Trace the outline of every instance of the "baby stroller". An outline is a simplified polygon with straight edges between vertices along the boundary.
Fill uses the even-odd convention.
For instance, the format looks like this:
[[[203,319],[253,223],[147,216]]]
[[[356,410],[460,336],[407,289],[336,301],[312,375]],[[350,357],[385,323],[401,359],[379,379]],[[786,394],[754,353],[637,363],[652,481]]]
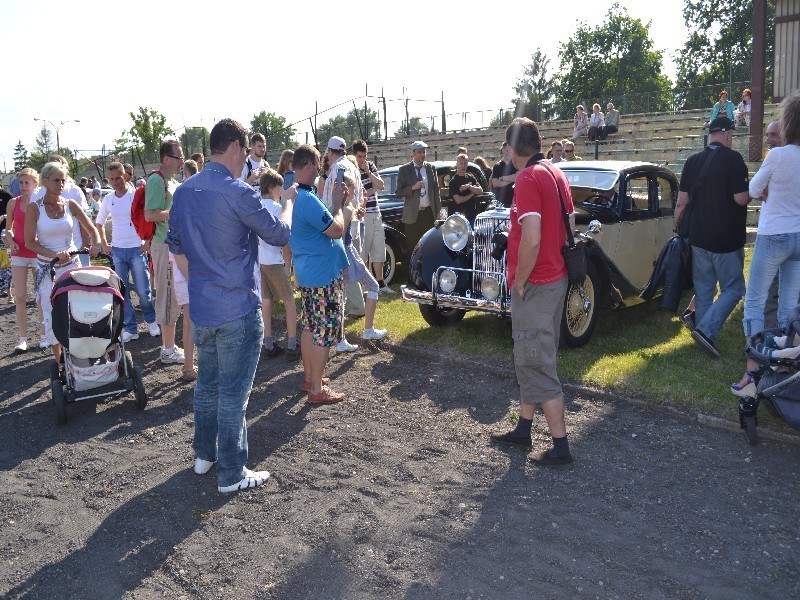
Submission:
[[[790,313],[787,327],[783,328],[765,330],[753,336],[746,352],[748,357],[760,365],[750,373],[755,385],[755,396],[740,396],[739,407],[740,427],[745,429],[750,445],[757,445],[757,410],[762,400],[772,416],[781,417],[791,428],[800,429],[800,305]]]
[[[51,294],[53,334],[62,346],[62,369],[53,359],[50,363],[51,391],[58,423],[63,425],[67,421],[66,404],[81,400],[116,397],[134,390],[137,407],[143,410],[148,401],[143,382],[141,368],[133,365],[131,353],[125,350],[122,338],[125,285],[113,270],[102,266],[75,267],[64,272],[55,280]],[[51,261],[51,276],[55,275],[55,265],[58,259]]]

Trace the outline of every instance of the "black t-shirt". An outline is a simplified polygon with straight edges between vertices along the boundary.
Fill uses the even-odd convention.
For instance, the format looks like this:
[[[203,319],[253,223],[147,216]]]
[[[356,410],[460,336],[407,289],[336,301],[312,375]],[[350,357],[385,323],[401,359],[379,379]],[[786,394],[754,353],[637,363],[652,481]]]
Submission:
[[[738,152],[717,144],[712,144],[702,152],[692,155],[685,164],[682,172],[679,190],[690,194],[690,203],[697,203],[691,210],[689,229],[690,245],[717,253],[726,253],[738,250],[744,246],[746,238],[746,229],[747,207],[736,204],[732,196],[749,190],[748,170],[743,158]],[[693,183],[699,176],[709,152],[715,153],[708,168],[704,181],[696,192],[696,197],[691,197]]]
[[[460,189],[463,184],[478,185],[477,181],[473,175],[469,174],[463,176],[456,174],[450,179],[449,188],[450,197],[453,203],[453,211],[462,213],[472,224],[477,214],[477,209],[476,196],[473,195],[467,202],[459,204],[455,203],[455,195],[465,195]]]
[[[493,188],[492,190],[498,199],[505,208],[510,208],[513,200],[513,183],[500,188]],[[512,163],[508,163],[508,164],[501,160],[496,163],[492,170],[492,178],[497,179],[503,176],[516,174],[517,170]]]
[[[0,215],[6,216],[8,203],[12,199],[12,195],[3,188],[0,192]],[[8,228],[8,224],[3,221],[0,225],[0,229]]]

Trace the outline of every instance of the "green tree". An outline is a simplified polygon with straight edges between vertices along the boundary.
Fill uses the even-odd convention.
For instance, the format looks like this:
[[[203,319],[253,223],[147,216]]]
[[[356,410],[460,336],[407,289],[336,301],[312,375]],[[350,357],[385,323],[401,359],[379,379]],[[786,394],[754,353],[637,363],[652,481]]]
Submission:
[[[208,153],[210,146],[210,133],[208,129],[201,126],[195,127],[186,127],[184,132],[180,137],[181,144],[183,148],[184,152],[187,157],[196,152]]]
[[[713,2],[709,0],[685,0],[683,13],[689,36],[677,58],[677,86],[683,90],[693,88],[694,93],[681,92],[682,108],[703,108],[716,101],[720,90],[732,84],[736,89],[728,90],[730,99],[736,102],[740,91],[750,83],[752,63],[754,0],[745,0],[735,3]],[[768,25],[765,42],[765,92],[772,89],[774,44],[774,27]],[[767,2],[767,23],[771,24],[774,20],[774,2]]]
[[[49,155],[55,153],[55,141],[52,134],[46,124],[43,124],[35,142],[34,152],[45,155]]]
[[[514,117],[527,117],[537,121],[548,120],[553,114],[553,83],[548,74],[549,59],[542,52],[539,47],[531,56],[531,63],[524,67],[522,76],[517,82],[514,88],[515,96],[511,101],[514,108],[514,113],[511,118],[504,117],[510,121]]]
[[[166,117],[153,109],[139,106],[138,112],[129,114],[133,123],[130,129],[123,132],[120,138],[115,143],[117,149],[132,148],[137,149],[145,162],[159,162],[159,148],[162,141],[175,135],[175,131],[166,122]]]
[[[398,137],[408,135],[416,137],[420,137],[430,132],[430,128],[423,122],[421,118],[416,116],[409,119],[407,129],[405,123],[394,133],[394,137]]]
[[[670,109],[672,105],[671,81],[663,73],[662,51],[653,50],[653,43],[649,36],[650,24],[644,25],[640,19],[632,18],[625,9],[616,3],[609,8],[602,25],[592,28],[583,22],[568,41],[561,54],[560,72],[555,87],[555,112],[561,118],[571,118],[578,102],[588,104],[587,111],[591,113],[591,104],[597,102],[602,105],[609,99],[628,113]]]
[[[275,149],[295,147],[293,139],[296,132],[294,128],[288,125],[285,117],[277,115],[271,112],[262,111],[254,116],[250,123],[252,133],[259,132],[266,136],[268,148]]]
[[[371,109],[367,109],[367,125],[369,132],[365,134],[364,129],[365,122],[363,109],[359,110],[354,108],[344,116],[340,115],[332,118],[326,123],[317,128],[317,139],[320,144],[325,144],[331,136],[339,136],[345,139],[348,144],[359,138],[367,141],[381,138],[381,122],[378,113]]]
[[[29,158],[29,154],[25,147],[19,139],[17,146],[15,146],[13,159],[14,161],[14,171],[17,172],[19,171],[27,165]]]
[[[512,122],[515,117],[515,106],[507,109],[500,109],[496,115],[491,119],[490,126],[499,126],[508,125]]]

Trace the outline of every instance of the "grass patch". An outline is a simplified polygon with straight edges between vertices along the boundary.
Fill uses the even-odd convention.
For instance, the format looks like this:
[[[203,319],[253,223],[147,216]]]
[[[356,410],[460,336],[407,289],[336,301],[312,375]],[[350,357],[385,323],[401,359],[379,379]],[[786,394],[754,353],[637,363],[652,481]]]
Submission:
[[[729,391],[730,384],[740,379],[744,369],[742,318],[742,303],[733,311],[716,342],[723,358],[716,360],[706,356],[696,345],[676,314],[659,311],[657,301],[614,312],[602,311],[592,340],[584,348],[559,350],[558,374],[565,380],[664,405],[676,405],[687,409],[738,420],[738,401]],[[513,364],[510,322],[488,314],[471,312],[455,327],[434,328],[426,325],[416,304],[402,302],[399,298],[381,296],[375,320],[376,326],[388,329],[391,341],[474,356],[483,356]],[[788,429],[779,419],[773,419],[763,407],[759,412],[759,421],[779,429]],[[361,320],[348,324],[347,332],[357,335],[364,324]],[[745,257],[745,274],[749,271],[752,248],[747,247]],[[692,293],[686,293],[680,303],[681,310],[688,302]]]

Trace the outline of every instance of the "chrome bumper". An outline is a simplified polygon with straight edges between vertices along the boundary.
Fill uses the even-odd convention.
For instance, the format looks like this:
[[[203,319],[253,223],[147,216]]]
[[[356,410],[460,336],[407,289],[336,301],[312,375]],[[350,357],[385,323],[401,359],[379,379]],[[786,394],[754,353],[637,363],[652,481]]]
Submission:
[[[452,308],[466,310],[476,310],[504,316],[510,315],[510,307],[504,303],[499,301],[491,301],[481,298],[473,298],[454,295],[435,294],[431,292],[423,291],[411,288],[405,285],[401,285],[401,293],[403,301],[431,305],[441,308]]]

